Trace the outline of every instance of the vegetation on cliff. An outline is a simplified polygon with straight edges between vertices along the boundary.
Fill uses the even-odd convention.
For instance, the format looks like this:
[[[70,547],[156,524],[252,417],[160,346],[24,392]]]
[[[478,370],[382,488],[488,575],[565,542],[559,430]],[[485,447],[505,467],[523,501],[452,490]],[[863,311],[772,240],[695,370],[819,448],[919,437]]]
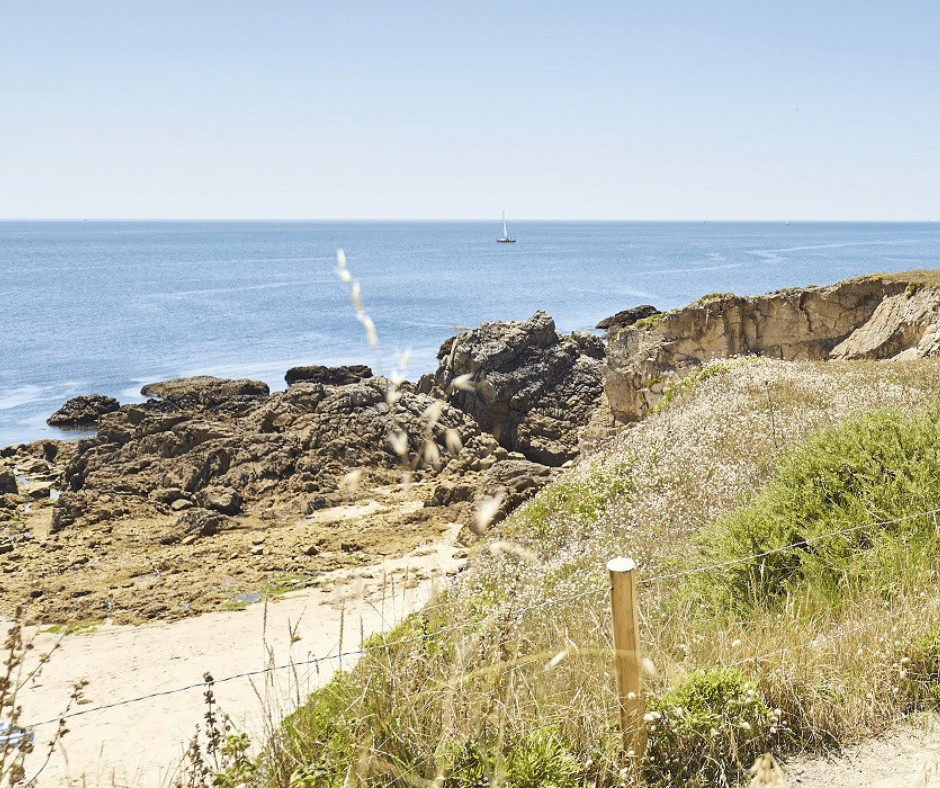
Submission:
[[[643,768],[649,785],[721,785],[740,779],[756,754],[819,751],[880,732],[898,718],[940,701],[940,595],[937,591],[937,391],[940,374],[938,361],[818,364],[749,359],[726,362],[697,378],[663,408],[548,487],[488,535],[459,581],[392,632],[369,643],[356,669],[338,677],[283,723],[260,757],[256,778],[278,786],[394,785],[507,786],[629,785],[637,776],[621,760],[617,700],[611,666],[605,562],[615,555],[630,555],[640,566],[641,637],[648,662],[646,685],[649,746]]]

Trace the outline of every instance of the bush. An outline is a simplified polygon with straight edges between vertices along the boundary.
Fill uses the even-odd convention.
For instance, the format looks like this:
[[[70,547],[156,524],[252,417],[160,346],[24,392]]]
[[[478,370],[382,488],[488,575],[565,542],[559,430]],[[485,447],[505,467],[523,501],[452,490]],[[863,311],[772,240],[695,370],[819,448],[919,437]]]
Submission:
[[[777,714],[767,707],[743,672],[736,669],[708,669],[690,673],[683,683],[659,696],[648,698],[646,719],[649,737],[646,777],[650,785],[677,786],[727,785],[742,774],[758,755],[766,751],[777,722]]]
[[[928,513],[940,505],[940,407],[933,405],[911,413],[896,409],[885,409],[852,418],[838,428],[828,430],[806,440],[782,457],[769,485],[753,499],[702,533],[703,559],[708,564],[734,563],[708,575],[697,591],[733,608],[771,607],[795,592],[832,604],[843,603],[856,591],[878,587],[883,596],[897,593],[900,584],[918,582],[919,572],[940,554],[936,516]]]
[[[506,788],[576,788],[579,769],[577,761],[568,751],[557,729],[551,726],[528,734],[515,737],[510,741],[507,754],[503,755],[497,746],[487,746],[478,742],[468,742],[460,753],[450,773],[444,780],[444,788],[489,788],[494,785],[502,785]]]
[[[910,650],[908,655],[900,659],[896,666],[900,674],[905,695],[910,701],[913,708],[918,709],[931,707],[936,708],[940,703],[940,629],[934,629],[923,636]]]

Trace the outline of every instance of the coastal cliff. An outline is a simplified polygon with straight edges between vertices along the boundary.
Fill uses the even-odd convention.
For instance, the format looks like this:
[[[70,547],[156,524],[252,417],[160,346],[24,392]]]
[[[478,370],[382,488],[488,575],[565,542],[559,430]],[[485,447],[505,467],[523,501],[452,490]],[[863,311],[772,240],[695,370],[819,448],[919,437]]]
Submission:
[[[823,287],[796,288],[753,297],[711,294],[684,308],[647,317],[609,335],[604,391],[606,403],[615,421],[627,424],[641,419],[660,402],[668,388],[708,361],[742,355],[757,355],[786,360],[872,360],[921,358],[935,355],[940,349],[940,286],[932,272],[912,272],[901,274],[863,276]]]

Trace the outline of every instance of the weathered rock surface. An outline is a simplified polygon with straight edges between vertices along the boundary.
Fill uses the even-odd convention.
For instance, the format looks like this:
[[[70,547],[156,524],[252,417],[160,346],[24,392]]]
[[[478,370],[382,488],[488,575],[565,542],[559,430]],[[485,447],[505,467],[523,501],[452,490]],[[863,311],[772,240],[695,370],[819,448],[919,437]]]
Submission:
[[[597,329],[607,330],[613,332],[632,325],[638,321],[661,313],[662,312],[652,305],[641,305],[625,310],[621,311],[612,316],[603,319],[596,326]]]
[[[434,377],[435,386],[446,392],[450,403],[472,416],[482,429],[492,434],[506,450],[522,453],[526,458],[545,465],[558,466],[578,455],[578,432],[588,421],[599,403],[604,369],[602,339],[585,332],[566,338],[556,332],[554,321],[547,313],[539,311],[526,321],[488,322],[444,342],[437,356],[442,361]]]
[[[47,423],[51,426],[63,427],[93,424],[104,414],[116,411],[120,408],[120,403],[114,398],[103,395],[93,394],[73,398],[69,400],[58,410],[47,419]]]
[[[141,395],[149,397],[153,397],[173,402],[211,406],[236,397],[266,397],[270,392],[268,385],[264,382],[245,379],[232,380],[208,376],[194,376],[147,384],[141,388]]]
[[[29,598],[28,619],[138,621],[153,617],[173,618],[227,604],[228,588],[270,584],[282,575],[314,583],[318,572],[406,551],[451,529],[476,522],[475,509],[494,495],[502,501],[494,519],[500,519],[552,477],[553,470],[522,457],[557,466],[578,455],[577,435],[600,398],[604,351],[602,340],[586,331],[561,338],[549,316],[539,312],[526,322],[485,324],[446,343],[437,386],[395,385],[364,366],[294,368],[288,375],[289,389],[271,394],[263,382],[199,377],[148,384],[141,393],[156,398],[101,415],[96,437],[58,446],[49,442],[11,449],[0,458],[15,482],[2,497],[17,506],[32,500],[28,530],[0,560],[0,583],[7,599]],[[469,374],[469,390],[454,388],[455,377]],[[28,486],[15,485],[17,473],[30,477]]]
[[[26,618],[31,621],[100,620],[107,617],[117,622],[178,617],[238,602],[226,588],[254,591],[288,576],[293,584],[316,584],[318,573],[405,552],[440,536],[462,518],[470,498],[424,508],[437,486],[470,483],[481,471],[509,455],[465,413],[432,397],[397,388],[383,377],[375,377],[342,387],[303,382],[270,396],[244,396],[236,386],[229,400],[221,399],[218,385],[202,405],[187,389],[159,405],[130,405],[104,416],[96,436],[51,450],[48,442],[9,449],[0,460],[5,477],[29,476],[29,484],[1,497],[19,506],[36,493],[25,519],[0,527],[0,538],[13,546],[0,556],[0,586],[5,604],[27,599]]]
[[[462,447],[472,447],[479,431],[471,419],[450,405],[432,409],[434,398],[396,390],[386,378],[371,378],[345,387],[299,382],[286,391],[240,403],[238,411],[219,406],[219,391],[228,389],[237,400],[244,388],[214,386],[208,399],[215,407],[178,407],[176,411],[151,413],[134,405],[104,417],[96,437],[79,442],[77,454],[64,473],[65,490],[54,513],[53,528],[56,532],[79,521],[94,522],[125,515],[145,516],[163,514],[178,498],[229,516],[276,496],[305,501],[311,496],[341,497],[341,480],[354,468],[426,471],[444,467],[449,430]],[[402,435],[401,457],[393,450],[390,435]],[[472,448],[463,448],[464,460],[473,461]],[[176,403],[190,403],[189,395],[184,393]]]
[[[610,371],[603,386],[609,409],[620,423],[638,420],[660,401],[667,387],[707,361],[739,355],[764,355],[787,360],[923,358],[940,352],[940,290],[921,274],[914,272],[907,274],[867,276],[844,281],[830,286],[788,290],[755,297],[740,297],[728,294],[707,298],[689,306],[663,314],[660,319],[643,328],[628,327],[611,334],[607,355]]]
[[[493,466],[486,474],[482,481],[473,491],[471,500],[473,504],[467,513],[466,522],[459,535],[458,542],[468,547],[485,534],[491,525],[499,522],[557,477],[562,472],[558,469],[520,459],[510,459]],[[493,501],[496,505],[492,512],[492,519],[483,523],[475,515],[484,509],[487,501]]]
[[[15,475],[11,469],[0,468],[0,495],[5,495],[10,494],[15,495],[19,493]]]
[[[373,376],[371,368],[365,365],[353,365],[336,367],[316,366],[307,366],[290,368],[285,375],[285,380],[289,386],[293,385],[298,382],[309,382],[335,386],[352,384]]]

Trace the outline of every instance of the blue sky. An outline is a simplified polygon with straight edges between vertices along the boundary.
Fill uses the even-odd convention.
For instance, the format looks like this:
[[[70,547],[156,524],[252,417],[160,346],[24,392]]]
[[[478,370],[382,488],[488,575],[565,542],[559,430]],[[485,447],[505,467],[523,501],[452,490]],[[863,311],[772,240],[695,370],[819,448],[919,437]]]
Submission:
[[[925,2],[733,2],[687,1],[476,2],[241,0],[138,0],[67,2],[4,0],[0,23],[0,218],[497,219],[504,209],[511,219],[753,219],[940,220],[940,2]]]

